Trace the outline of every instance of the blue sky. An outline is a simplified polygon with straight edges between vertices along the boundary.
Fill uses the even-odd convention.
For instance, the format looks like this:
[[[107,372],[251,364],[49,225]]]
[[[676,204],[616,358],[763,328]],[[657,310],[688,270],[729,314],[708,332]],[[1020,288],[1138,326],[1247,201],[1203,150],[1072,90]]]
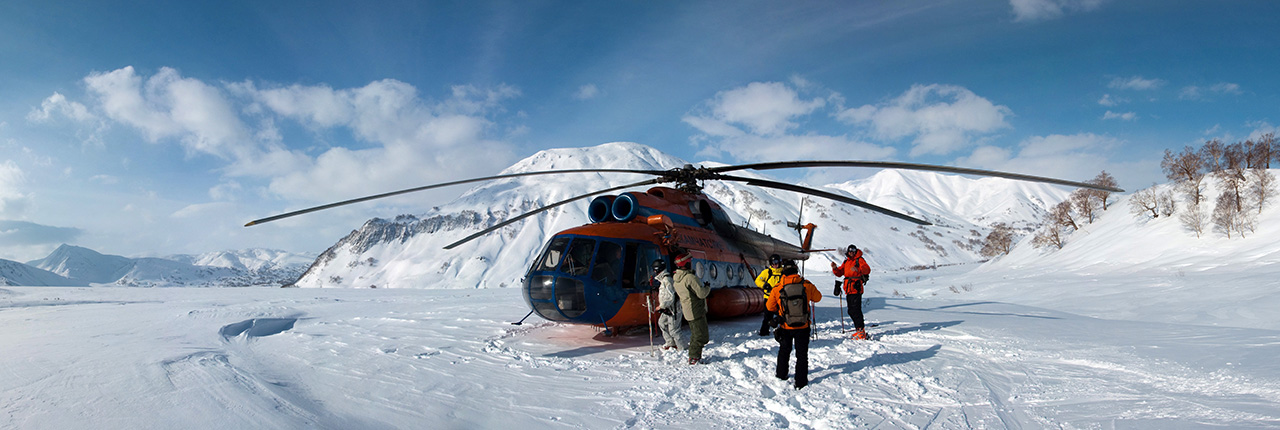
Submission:
[[[1280,3],[1264,1],[989,0],[913,2],[641,1],[275,2],[16,1],[0,4],[0,227],[0,258],[24,261],[42,257],[62,242],[133,257],[259,247],[318,253],[370,217],[422,212],[462,192],[458,189],[350,207],[248,229],[240,226],[250,219],[341,199],[459,178],[488,175],[541,149],[633,140],[689,160],[731,163],[804,159],[881,159],[996,169],[1084,180],[1105,169],[1131,191],[1164,180],[1158,166],[1163,151],[1218,138],[1233,143],[1276,130],[1280,66]],[[818,184],[857,179],[874,171],[794,172],[792,179]]]

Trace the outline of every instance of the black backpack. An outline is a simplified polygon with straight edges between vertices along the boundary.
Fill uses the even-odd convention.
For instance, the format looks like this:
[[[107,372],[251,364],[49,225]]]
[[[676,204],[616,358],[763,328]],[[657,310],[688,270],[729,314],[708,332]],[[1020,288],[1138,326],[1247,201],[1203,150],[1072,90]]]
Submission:
[[[809,304],[805,286],[802,281],[782,286],[779,297],[782,310],[781,314],[783,321],[787,326],[796,327],[809,323]]]

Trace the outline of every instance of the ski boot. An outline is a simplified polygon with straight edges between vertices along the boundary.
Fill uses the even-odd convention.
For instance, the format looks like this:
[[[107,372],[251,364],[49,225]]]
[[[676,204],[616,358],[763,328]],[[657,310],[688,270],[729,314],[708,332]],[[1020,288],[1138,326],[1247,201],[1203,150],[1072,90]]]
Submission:
[[[857,329],[853,334],[852,339],[858,340],[869,340],[869,337],[865,331],[865,329]]]

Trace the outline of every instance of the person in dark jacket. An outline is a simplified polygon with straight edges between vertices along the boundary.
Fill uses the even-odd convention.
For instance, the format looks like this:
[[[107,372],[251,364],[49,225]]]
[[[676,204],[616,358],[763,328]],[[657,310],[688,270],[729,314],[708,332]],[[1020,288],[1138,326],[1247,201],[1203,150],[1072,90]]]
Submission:
[[[775,377],[782,380],[787,380],[791,350],[794,346],[796,358],[796,372],[794,386],[799,390],[808,384],[808,364],[807,357],[809,342],[811,335],[810,320],[797,324],[790,324],[785,321],[786,309],[784,291],[788,286],[794,284],[803,286],[804,301],[803,305],[807,309],[810,303],[818,302],[822,299],[822,295],[814,285],[800,276],[794,263],[785,263],[783,267],[783,276],[778,285],[772,290],[766,303],[766,308],[784,319],[775,332],[775,336],[780,343]]]

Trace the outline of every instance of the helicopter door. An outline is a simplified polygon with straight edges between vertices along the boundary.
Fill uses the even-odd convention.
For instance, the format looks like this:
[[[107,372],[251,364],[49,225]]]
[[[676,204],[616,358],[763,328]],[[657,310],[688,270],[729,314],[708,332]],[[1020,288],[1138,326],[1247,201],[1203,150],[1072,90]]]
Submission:
[[[662,258],[656,246],[646,243],[629,243],[627,246],[627,266],[624,275],[624,287],[628,288],[645,287],[650,286],[651,281],[655,273],[651,273],[652,269],[652,262]]]
[[[591,277],[594,281],[611,286],[617,285],[624,266],[623,247],[616,243],[608,241],[601,241],[596,255]]]

